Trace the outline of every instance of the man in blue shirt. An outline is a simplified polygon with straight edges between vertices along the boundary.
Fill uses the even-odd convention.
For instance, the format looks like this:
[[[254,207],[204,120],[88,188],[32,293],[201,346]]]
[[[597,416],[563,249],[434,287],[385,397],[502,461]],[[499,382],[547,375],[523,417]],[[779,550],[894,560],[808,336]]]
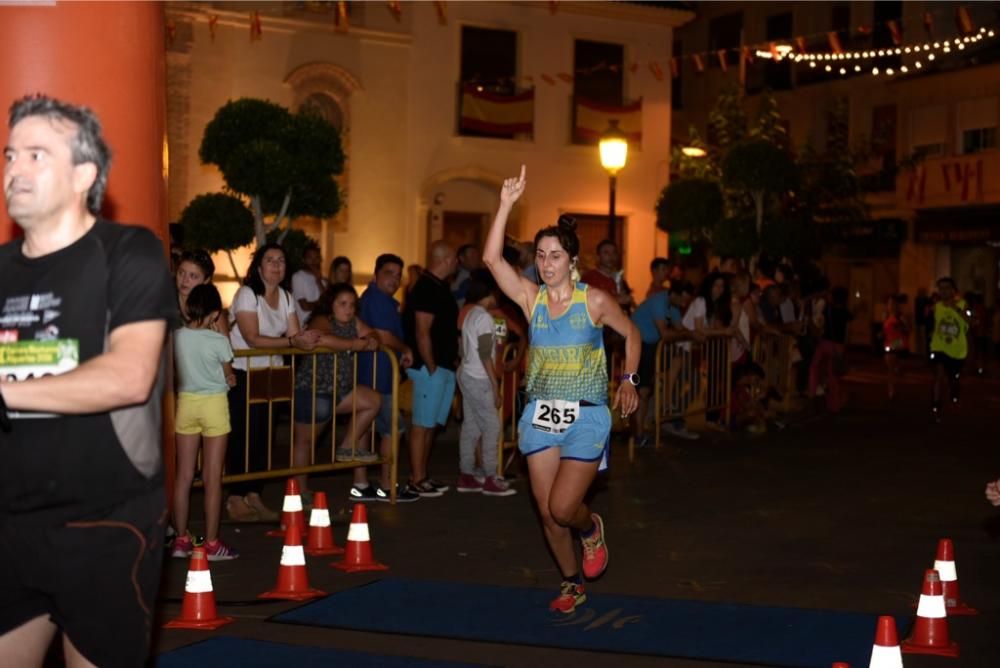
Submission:
[[[392,295],[399,289],[404,264],[401,258],[392,254],[382,254],[376,260],[374,278],[359,300],[358,317],[378,332],[381,342],[399,354],[400,369],[404,369],[412,364],[413,356],[411,349],[404,343],[404,331],[398,302]],[[358,384],[372,386],[382,395],[382,407],[375,421],[375,428],[381,439],[381,451],[384,458],[391,450],[392,388],[392,366],[387,354],[383,352],[358,354]],[[373,490],[370,486],[362,489],[356,484],[350,492],[358,501],[390,501],[390,464],[382,464],[380,486]],[[397,501],[402,502],[416,501],[421,497],[414,491],[406,487],[397,490]],[[398,430],[401,437],[406,427],[400,414],[398,420]]]
[[[652,439],[645,431],[649,402],[655,380],[656,369],[655,362],[657,346],[662,339],[670,343],[688,338],[688,333],[681,323],[683,312],[691,301],[693,289],[690,283],[675,280],[667,291],[655,292],[638,306],[632,316],[633,321],[639,329],[642,341],[642,348],[639,367],[639,397],[640,401],[635,420],[636,443],[640,448],[650,444]]]

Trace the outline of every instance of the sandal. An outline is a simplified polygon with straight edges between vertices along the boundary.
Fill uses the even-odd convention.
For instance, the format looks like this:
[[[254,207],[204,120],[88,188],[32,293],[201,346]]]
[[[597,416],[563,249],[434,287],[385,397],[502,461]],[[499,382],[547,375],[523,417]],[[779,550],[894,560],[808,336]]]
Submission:
[[[247,523],[259,522],[261,518],[257,510],[250,506],[245,497],[241,496],[228,496],[226,503],[226,509],[230,522]]]
[[[258,514],[260,521],[269,522],[277,522],[280,516],[277,512],[272,510],[265,505],[258,493],[253,492],[248,494],[244,497],[247,505]]]

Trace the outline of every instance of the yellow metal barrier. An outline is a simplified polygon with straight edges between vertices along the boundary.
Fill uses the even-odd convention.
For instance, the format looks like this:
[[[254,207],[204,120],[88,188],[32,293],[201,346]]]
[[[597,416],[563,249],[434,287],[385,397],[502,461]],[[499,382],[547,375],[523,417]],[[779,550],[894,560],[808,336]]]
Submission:
[[[729,425],[731,388],[731,336],[713,335],[701,342],[693,341],[670,343],[661,340],[656,349],[653,407],[655,422],[656,448],[660,447],[662,426],[665,422],[682,418],[699,421],[703,424],[708,412],[721,412],[724,424]]]
[[[796,341],[790,336],[779,334],[764,333],[757,337],[753,347],[753,360],[764,369],[764,391],[774,388],[782,398],[782,402],[787,409],[790,405],[791,396],[795,387],[792,360],[792,352]]]
[[[498,412],[500,428],[497,446],[497,476],[503,476],[513,457],[505,462],[505,453],[509,450],[516,450],[518,443],[518,421],[520,417],[517,400],[521,379],[519,369],[515,368],[511,373],[503,373],[500,385],[500,405]],[[502,363],[501,372],[507,364],[515,359],[517,350],[517,345],[508,343],[503,348],[501,357]],[[505,413],[509,410],[509,419],[505,420]]]
[[[336,455],[338,430],[336,407],[342,398],[337,396],[337,352],[322,347],[308,352],[295,348],[234,350],[235,357],[264,357],[268,359],[269,366],[248,369],[244,416],[239,416],[246,426],[244,444],[229,443],[229,447],[244,447],[244,470],[249,469],[250,453],[250,420],[251,406],[265,404],[267,408],[267,468],[262,471],[251,471],[223,475],[223,484],[262,479],[284,478],[296,475],[389,464],[390,468],[390,502],[396,504],[398,469],[399,425],[399,367],[395,352],[382,345],[379,350],[386,353],[392,368],[390,452],[387,457],[376,450],[376,434],[374,420],[370,428],[370,450],[378,456],[374,461],[337,461]],[[295,394],[295,377],[298,364],[307,356],[312,357],[312,392],[310,465],[296,466],[294,462]],[[317,443],[316,405],[318,392],[332,394],[330,429],[330,459],[328,463],[317,463],[316,453]],[[275,404],[288,404],[289,416],[288,443],[288,466],[275,468],[275,425],[274,412]],[[324,354],[333,355],[333,388],[317,388],[318,358]],[[291,357],[291,365],[271,366],[271,356]],[[352,391],[354,402],[351,409],[349,426],[355,426],[357,411],[357,393]],[[357,387],[358,354],[352,354],[354,380],[353,387]],[[353,454],[362,435],[354,433],[351,438]],[[377,374],[378,354],[373,359],[373,386]]]

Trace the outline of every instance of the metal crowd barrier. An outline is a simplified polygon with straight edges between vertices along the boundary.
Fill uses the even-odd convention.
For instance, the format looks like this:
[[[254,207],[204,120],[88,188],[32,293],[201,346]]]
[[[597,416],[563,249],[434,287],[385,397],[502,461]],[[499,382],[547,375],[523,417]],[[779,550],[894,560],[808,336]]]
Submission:
[[[764,393],[769,389],[775,389],[787,405],[791,397],[791,390],[795,388],[792,363],[792,351],[796,341],[790,336],[781,334],[761,333],[753,344],[752,359],[764,369]]]
[[[267,468],[262,471],[252,471],[223,475],[223,484],[254,480],[279,478],[386,464],[390,464],[390,502],[396,504],[398,465],[399,429],[399,367],[395,352],[385,346],[380,346],[379,350],[386,353],[392,368],[392,389],[391,448],[388,458],[379,452],[378,438],[373,420],[368,438],[371,451],[377,455],[374,461],[337,461],[336,450],[342,432],[338,424],[336,407],[344,397],[337,396],[336,379],[332,388],[317,388],[318,356],[324,354],[334,354],[333,378],[337,379],[337,352],[321,347],[309,352],[294,348],[234,350],[235,357],[267,357],[269,366],[248,369],[244,416],[229,416],[244,421],[246,437],[243,444],[229,443],[228,447],[242,447],[244,452],[244,469],[249,469],[250,453],[250,423],[251,405],[267,405]],[[295,376],[300,360],[312,355],[312,401],[309,464],[305,466],[294,466],[295,393]],[[330,439],[330,456],[328,462],[317,462],[318,436],[316,418],[317,390],[332,394],[332,414],[329,425]],[[277,458],[275,438],[276,430],[275,408],[285,406],[288,410],[288,465],[283,467],[275,464]],[[358,356],[352,353],[353,387],[357,387]],[[355,423],[357,412],[355,393],[354,402],[346,429]],[[271,356],[281,356],[283,361],[290,359],[291,364],[271,365]],[[355,454],[358,442],[363,434],[354,434],[351,454]],[[377,373],[378,355],[373,355],[373,386]]]
[[[713,335],[706,338],[703,342],[691,341],[669,343],[661,340],[656,349],[653,405],[656,447],[660,447],[662,436],[661,430],[664,423],[679,419],[704,422],[709,413],[720,412],[725,426],[730,423],[731,372],[731,336]]]
[[[516,355],[517,346],[508,342],[502,349],[501,361],[500,406],[498,413],[500,428],[497,446],[497,476],[503,476],[507,468],[513,460],[513,453],[510,458],[505,460],[506,453],[512,450],[516,452],[518,445],[518,422],[522,408],[519,401],[522,377],[518,368],[509,373],[504,373],[503,370],[508,362],[513,361]],[[510,413],[505,421],[505,412]]]

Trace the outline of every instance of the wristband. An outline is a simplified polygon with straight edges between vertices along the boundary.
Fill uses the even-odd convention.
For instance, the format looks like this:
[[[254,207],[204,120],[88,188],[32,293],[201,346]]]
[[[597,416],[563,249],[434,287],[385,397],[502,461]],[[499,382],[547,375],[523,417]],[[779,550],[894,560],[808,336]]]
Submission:
[[[10,433],[12,429],[12,424],[8,414],[8,410],[3,395],[2,391],[0,391],[0,429],[5,433]]]

